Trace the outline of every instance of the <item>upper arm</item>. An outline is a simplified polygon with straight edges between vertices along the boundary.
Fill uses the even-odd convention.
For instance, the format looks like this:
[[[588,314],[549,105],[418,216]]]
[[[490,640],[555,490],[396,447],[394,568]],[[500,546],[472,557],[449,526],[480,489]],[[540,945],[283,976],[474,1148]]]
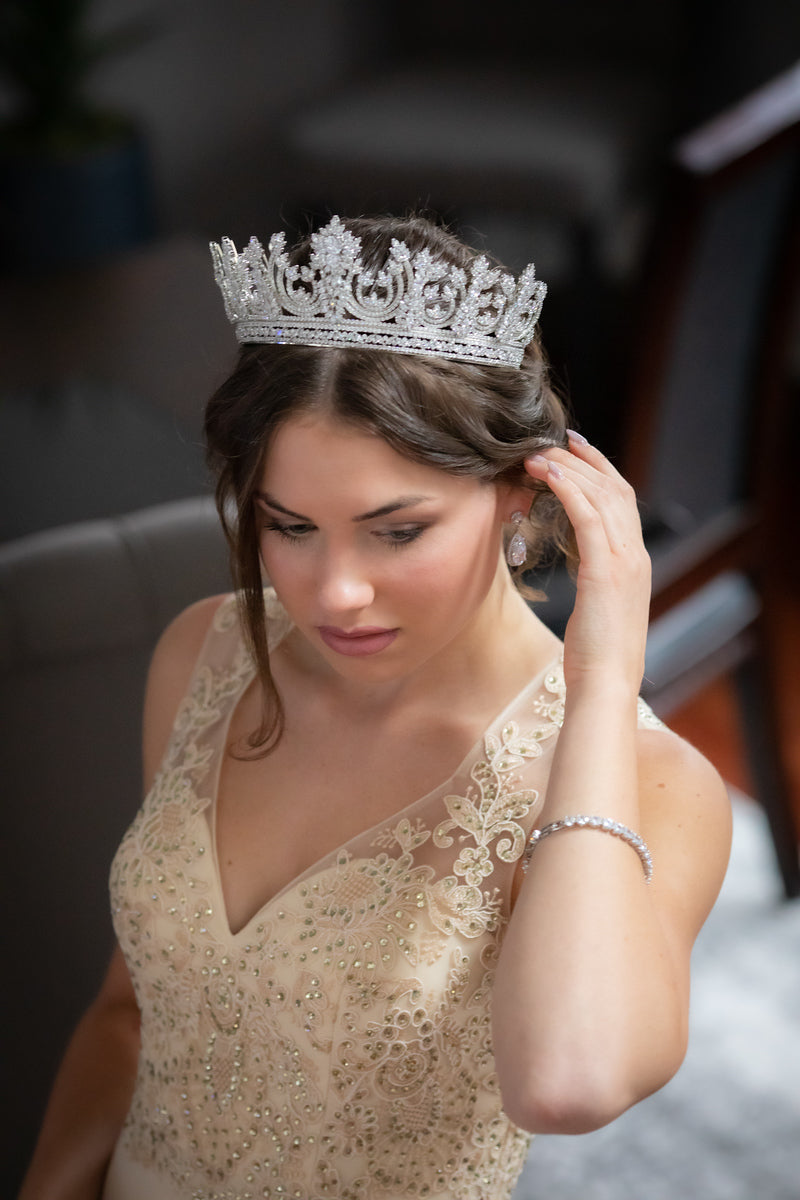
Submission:
[[[673,734],[642,729],[639,734],[638,751],[639,788],[643,835],[653,858],[652,898],[677,968],[688,982],[689,959],[694,941],[718,895],[727,868],[731,839],[731,809],[727,790],[717,771],[694,747]]]
[[[218,595],[197,602],[180,613],[165,630],[155,648],[148,674],[143,716],[143,763],[145,791],[149,790],[166,748],[178,709],[188,687],[194,667],[213,617],[225,597]]]

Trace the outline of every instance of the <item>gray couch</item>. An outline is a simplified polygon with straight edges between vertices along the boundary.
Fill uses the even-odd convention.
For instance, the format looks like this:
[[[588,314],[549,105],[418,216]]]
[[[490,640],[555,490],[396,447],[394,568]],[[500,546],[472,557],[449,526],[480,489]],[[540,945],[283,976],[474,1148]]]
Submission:
[[[71,1028],[98,986],[112,946],[106,879],[113,852],[140,801],[140,732],[142,699],[148,660],[160,632],[183,607],[202,596],[230,589],[227,550],[211,498],[199,497],[155,506],[123,517],[83,522],[28,536],[0,546],[0,775],[7,848],[3,868],[7,938],[3,1059],[14,1098],[3,1121],[3,1194],[12,1195],[30,1152],[47,1092]]]

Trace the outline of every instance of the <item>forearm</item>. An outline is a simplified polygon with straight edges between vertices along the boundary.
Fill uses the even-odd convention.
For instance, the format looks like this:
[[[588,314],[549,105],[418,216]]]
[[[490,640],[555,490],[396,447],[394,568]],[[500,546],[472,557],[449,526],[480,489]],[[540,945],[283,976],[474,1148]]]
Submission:
[[[37,1145],[18,1200],[96,1200],[100,1195],[107,1166],[129,1106],[135,1079],[139,1041],[137,1013],[129,1004],[95,1004],[87,1011],[71,1039],[51,1093]]]
[[[684,1041],[684,998],[638,855],[625,842],[593,829],[572,829],[553,834],[536,849],[504,941],[493,993],[494,1044],[499,1078],[506,1108],[520,1123],[575,1132],[601,1124],[665,1081],[680,1062]],[[607,816],[641,833],[636,740],[636,695],[633,688],[575,697],[568,705],[539,826],[576,813]]]

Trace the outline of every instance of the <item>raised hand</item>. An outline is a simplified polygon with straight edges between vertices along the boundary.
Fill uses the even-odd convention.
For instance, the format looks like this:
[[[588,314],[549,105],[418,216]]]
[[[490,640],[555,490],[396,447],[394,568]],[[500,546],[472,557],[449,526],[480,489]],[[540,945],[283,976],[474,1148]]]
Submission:
[[[560,500],[574,528],[580,562],[577,578],[577,599],[565,633],[564,673],[568,687],[620,684],[637,692],[642,679],[650,594],[650,560],[644,546],[635,493],[606,457],[579,435],[570,432],[569,449],[553,448],[527,459],[524,465],[531,477],[546,483]]]

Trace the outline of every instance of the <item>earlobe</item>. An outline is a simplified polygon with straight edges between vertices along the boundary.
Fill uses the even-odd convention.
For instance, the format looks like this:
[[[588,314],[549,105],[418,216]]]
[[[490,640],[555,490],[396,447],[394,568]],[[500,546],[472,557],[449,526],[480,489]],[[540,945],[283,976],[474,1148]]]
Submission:
[[[526,519],[529,515],[536,496],[536,490],[530,477],[525,473],[521,471],[521,475],[524,481],[519,483],[507,480],[495,484],[497,492],[497,511],[504,524],[513,524],[513,515],[520,510]]]
[[[503,514],[505,523],[515,523],[515,513],[522,512],[522,521],[529,516],[535,497],[535,492],[528,486],[510,486],[505,494],[503,505]]]

